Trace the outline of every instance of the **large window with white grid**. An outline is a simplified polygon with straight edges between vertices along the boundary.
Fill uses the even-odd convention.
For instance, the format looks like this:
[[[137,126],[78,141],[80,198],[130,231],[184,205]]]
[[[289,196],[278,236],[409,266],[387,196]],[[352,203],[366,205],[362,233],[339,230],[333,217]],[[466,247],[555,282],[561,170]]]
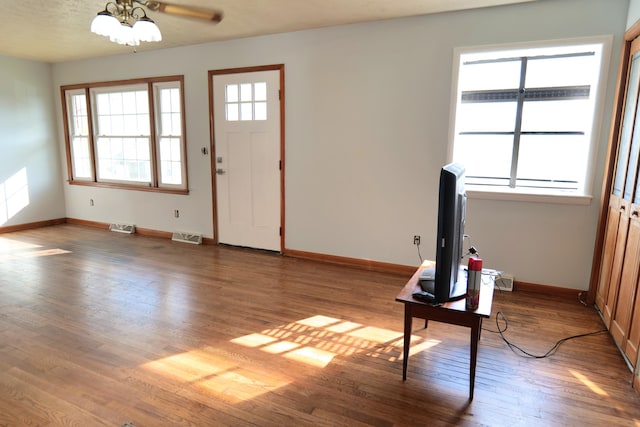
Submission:
[[[452,160],[465,165],[467,191],[562,196],[588,196],[591,190],[592,166],[598,133],[597,115],[603,81],[608,61],[610,38],[542,43],[535,45],[464,49],[457,49],[455,57],[457,72],[455,79],[454,127],[452,141]]]
[[[141,79],[134,82],[113,82],[64,87],[62,89],[65,102],[65,121],[67,141],[67,158],[69,162],[69,179],[71,183],[86,185],[98,185],[161,191],[187,191],[182,77],[156,79]]]

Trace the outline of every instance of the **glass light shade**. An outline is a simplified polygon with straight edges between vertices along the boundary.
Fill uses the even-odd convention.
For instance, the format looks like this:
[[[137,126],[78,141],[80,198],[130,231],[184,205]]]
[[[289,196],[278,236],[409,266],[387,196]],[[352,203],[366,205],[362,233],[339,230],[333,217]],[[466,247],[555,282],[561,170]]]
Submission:
[[[100,35],[105,36],[109,36],[118,30],[120,23],[113,15],[105,10],[97,14],[93,20],[91,24],[91,32]]]
[[[154,41],[155,42],[162,40],[161,32],[155,23],[150,19],[145,16],[136,21],[133,27],[133,31],[137,39],[141,41],[150,42]]]
[[[109,35],[111,41],[119,44],[132,46],[136,46],[140,44],[140,42],[137,38],[132,27],[125,23],[119,25],[115,32]]]

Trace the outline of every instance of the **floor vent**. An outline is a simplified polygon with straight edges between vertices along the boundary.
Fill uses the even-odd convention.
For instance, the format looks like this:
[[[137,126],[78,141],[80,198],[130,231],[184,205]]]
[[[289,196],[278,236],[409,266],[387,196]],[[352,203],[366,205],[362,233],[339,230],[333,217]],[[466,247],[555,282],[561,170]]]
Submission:
[[[202,244],[202,234],[196,234],[181,232],[174,232],[172,236],[172,240],[174,241],[188,243],[197,245]]]
[[[109,229],[111,231],[123,233],[127,234],[131,234],[135,233],[135,225],[131,224],[120,224],[112,223],[114,224],[110,224]]]
[[[495,277],[495,289],[498,289],[502,291],[509,291],[509,292],[513,291],[513,284],[514,280],[513,276],[508,274],[503,273]]]

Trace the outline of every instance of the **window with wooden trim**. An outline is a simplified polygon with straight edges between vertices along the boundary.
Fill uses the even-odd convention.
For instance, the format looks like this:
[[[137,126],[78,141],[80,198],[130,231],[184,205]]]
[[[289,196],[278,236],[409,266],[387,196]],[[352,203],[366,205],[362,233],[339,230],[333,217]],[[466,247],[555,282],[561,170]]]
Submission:
[[[184,137],[183,78],[179,76],[166,78],[67,86],[61,88],[64,102],[66,144],[70,184],[111,186],[125,188],[185,192],[187,188],[186,142]]]
[[[599,40],[557,42],[534,45],[481,49],[458,49],[456,53],[457,77],[452,154],[453,160],[466,166],[467,190],[483,192],[509,192],[549,195],[589,195],[598,124],[595,120],[600,91],[606,68],[610,39]]]

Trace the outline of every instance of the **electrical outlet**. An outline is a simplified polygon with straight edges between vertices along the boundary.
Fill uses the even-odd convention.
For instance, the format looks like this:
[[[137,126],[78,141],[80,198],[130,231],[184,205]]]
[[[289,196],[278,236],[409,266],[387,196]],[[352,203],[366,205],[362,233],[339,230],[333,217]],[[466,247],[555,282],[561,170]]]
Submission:
[[[413,244],[416,245],[420,245],[420,243],[421,237],[418,235],[414,235],[413,240]]]

